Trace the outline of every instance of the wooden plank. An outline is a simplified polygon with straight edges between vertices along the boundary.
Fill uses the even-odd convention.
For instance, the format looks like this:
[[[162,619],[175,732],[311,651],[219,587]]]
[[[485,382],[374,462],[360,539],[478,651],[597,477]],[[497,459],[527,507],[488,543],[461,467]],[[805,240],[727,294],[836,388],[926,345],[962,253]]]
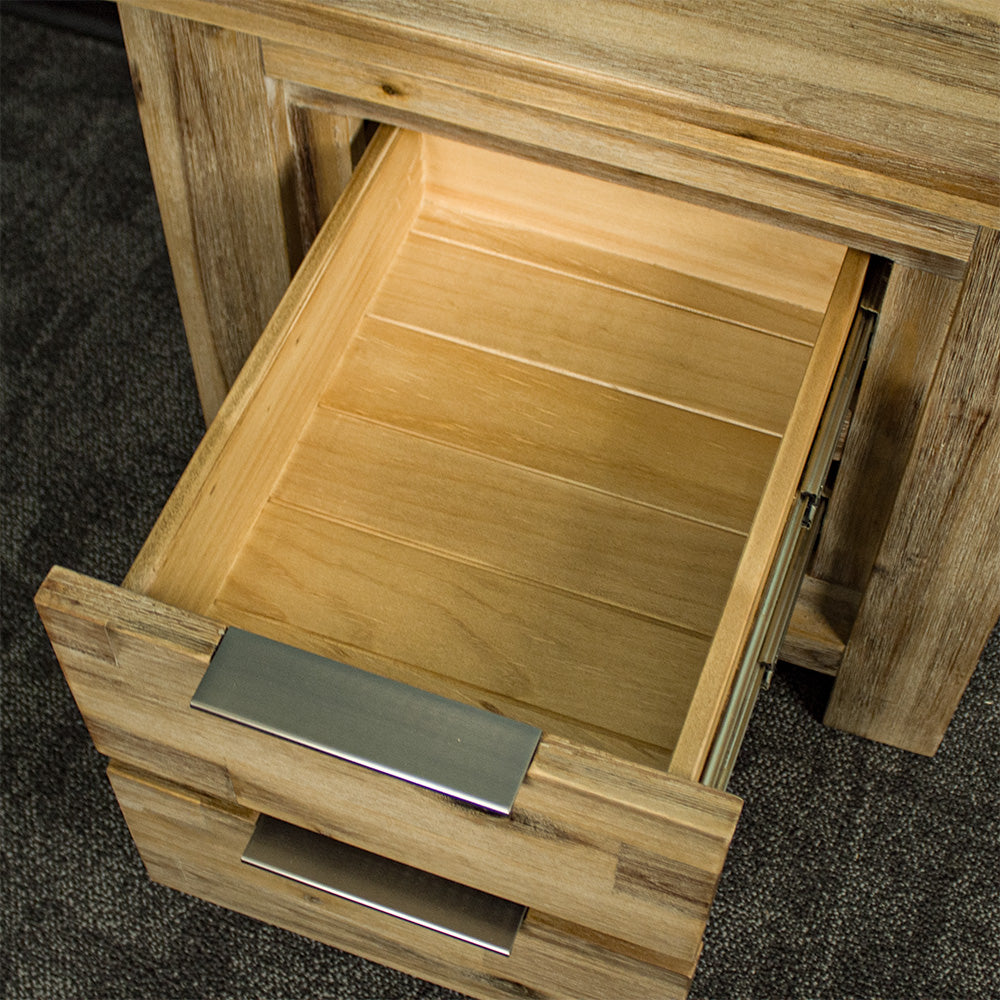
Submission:
[[[344,355],[344,361],[324,393],[323,405],[576,482],[685,516],[744,532],[752,518],[779,442],[773,436],[443,340],[368,318]]]
[[[514,224],[509,212],[496,219],[482,214],[472,216],[469,205],[452,207],[429,198],[422,207],[413,232],[455,242],[487,252],[555,270],[697,312],[804,343],[814,344],[826,302],[816,309],[768,297],[759,292],[693,276],[683,269],[689,265],[681,259],[668,263],[661,258],[666,245],[637,247],[632,243],[626,247],[620,237],[614,234],[607,247],[593,245],[600,240],[600,232],[594,231],[586,243],[577,234],[553,233],[540,228],[528,227],[524,213],[519,213],[520,224]],[[642,249],[659,251],[660,261],[652,262],[641,259]],[[542,225],[542,220],[535,218],[534,225]]]
[[[287,505],[304,508],[331,520],[477,565],[621,607],[707,635],[715,630],[744,541],[743,535],[684,519],[567,482],[322,408],[313,416],[275,489],[274,497]]]
[[[1000,613],[1000,357],[1000,233],[984,230],[977,240],[952,324],[925,403],[915,441],[826,715],[827,724],[928,755],[935,752],[971,674],[977,656]]]
[[[514,0],[492,0],[486,13],[468,0],[441,8],[414,0],[342,0],[336,4],[306,1],[298,18],[282,18],[282,10],[240,0],[208,3],[203,0],[155,0],[156,5],[322,51],[323,38],[337,30],[379,42],[395,26],[399,36],[453,44],[467,54],[468,72],[475,78],[478,54],[489,47],[504,55],[532,82],[528,68],[540,63],[575,73],[584,95],[592,95],[599,81],[666,98],[666,108],[677,117],[733,136],[798,152],[819,151],[823,160],[839,164],[846,173],[867,167],[890,179],[951,191],[974,202],[986,202],[997,192],[991,165],[995,154],[997,19],[995,11],[973,0],[941,0],[899,18],[854,0],[839,3],[834,11],[815,3],[788,5],[769,0],[742,2],[738,19],[721,1],[690,10],[606,0],[581,13],[567,0],[559,0],[528,10]]]
[[[264,43],[268,72],[342,95],[344,107],[396,125],[444,136],[568,168],[578,172],[866,250],[951,276],[957,275],[970,249],[975,229],[971,222],[954,220],[950,212],[982,218],[984,210],[937,190],[879,176],[877,160],[866,170],[848,170],[806,153],[760,144],[756,135],[739,135],[739,124],[729,125],[720,133],[665,116],[674,94],[630,93],[610,106],[610,78],[604,77],[596,94],[560,66],[557,79],[530,91],[523,104],[509,96],[525,71],[520,62],[507,71],[498,71],[496,49],[477,54],[490,80],[468,89],[469,43],[457,43],[444,71],[457,82],[443,85],[434,69],[425,77],[411,72],[413,39],[404,35],[399,45],[386,46],[387,59],[372,65],[357,61],[357,39],[322,36],[323,54]],[[549,63],[529,69],[532,80],[553,72]],[[591,93],[598,108],[578,118]],[[332,44],[344,50],[344,57],[331,57],[326,50]],[[640,120],[634,132],[622,128],[637,115]],[[935,205],[939,212],[901,202]],[[548,110],[553,100],[562,110]],[[885,197],[889,188],[899,197]]]
[[[803,580],[787,633],[779,651],[779,659],[823,673],[835,675],[839,667],[850,632],[856,618],[861,598],[860,592],[807,575]]]
[[[410,235],[371,306],[370,315],[526,361],[777,434],[784,431],[810,352],[810,347],[622,291],[568,274],[474,251],[454,243]]]
[[[680,1000],[687,995],[688,978],[663,966],[662,957],[581,927],[530,910],[509,958],[493,955],[370,910],[359,917],[356,906],[239,863],[239,857],[254,828],[255,813],[228,809],[216,801],[114,763],[107,772],[150,876],[169,886],[454,989],[485,998],[519,998],[527,995],[570,995],[581,1000],[601,1000],[613,994],[649,1000]]]
[[[120,14],[142,124],[168,248],[206,420],[213,417],[289,283],[290,274],[279,176],[283,166],[274,146],[258,40],[242,35],[123,5]]]
[[[729,9],[677,10],[612,0],[589,7],[585,17],[560,1],[532,11],[511,0],[491,4],[489,17],[472,4],[455,4],[442,11],[415,0],[405,5],[307,2],[297,18],[283,17],[282,9],[238,0],[142,0],[147,3],[305,49],[311,76],[293,55],[284,69],[268,54],[268,73],[351,95],[383,120],[412,125],[435,120],[545,151],[643,174],[740,200],[747,211],[764,204],[838,230],[842,241],[897,257],[919,247],[908,259],[942,267],[967,255],[974,223],[987,222],[996,215],[995,80],[981,68],[996,57],[996,18],[966,8],[961,0],[942,0],[909,13],[904,21],[845,0],[826,35],[816,35],[813,19],[831,20],[816,4],[754,3],[736,20]],[[947,51],[947,73],[932,81],[925,70],[930,49],[940,66]],[[870,243],[859,234],[879,230]]]
[[[279,162],[285,165],[280,174],[288,258],[293,272],[297,269],[330,212],[351,178],[354,167],[353,147],[360,122],[329,110],[313,96],[317,92],[293,83],[266,78],[275,145]]]
[[[920,414],[936,368],[960,288],[960,283],[896,264],[891,272],[832,496],[811,571],[817,576],[860,592],[867,584],[916,437]]]
[[[902,21],[859,1],[840,3],[835,11],[814,3],[786,5],[770,0],[741,3],[738,19],[722,0],[691,10],[665,10],[659,5],[607,0],[582,14],[570,0],[557,0],[526,10],[519,0],[492,0],[487,18],[470,1],[445,10],[416,0],[350,0],[337,5],[344,11],[401,23],[427,33],[520,53],[560,66],[687,96],[693,104],[739,108],[775,139],[782,138],[794,148],[806,150],[805,131],[815,136],[812,147],[845,164],[868,163],[881,153],[884,172],[995,205],[999,187],[995,173],[998,33],[996,11],[977,3],[937,2]]]
[[[419,140],[414,135],[386,132],[374,144],[350,189],[311,251],[229,397],[189,465],[130,571],[127,585],[188,609],[204,610],[215,593],[257,511],[270,492],[345,343],[349,340],[372,292],[403,234],[420,199]],[[206,539],[212,539],[211,559],[206,555]]]
[[[705,280],[817,312],[817,329],[843,261],[845,247],[797,233],[548,165],[498,155],[495,151],[430,135],[424,140],[428,193],[433,205],[500,221],[516,220],[519,226],[550,232],[640,261],[657,264]],[[815,342],[815,329],[807,340]]]
[[[231,624],[242,625],[242,609],[298,629],[297,645],[311,647],[315,635],[435,674],[446,695],[448,677],[520,703],[666,748],[674,746],[709,643],[705,637],[600,603],[341,525],[276,502],[264,507],[214,604]]]
[[[851,250],[847,255],[789,426],[777,455],[742,556],[733,587],[671,761],[671,773],[688,777],[700,776],[751,629],[780,540],[798,494],[800,481],[854,317],[868,264],[867,255]]]
[[[495,817],[478,810],[460,809],[442,796],[190,708],[188,703],[207,666],[218,623],[164,608],[148,598],[56,568],[35,599],[76,700],[101,752],[126,764],[167,776],[245,809],[257,810],[499,895],[663,954],[664,963],[689,976],[693,971],[708,910],[740,808],[739,799],[551,736],[544,736],[509,818]]]

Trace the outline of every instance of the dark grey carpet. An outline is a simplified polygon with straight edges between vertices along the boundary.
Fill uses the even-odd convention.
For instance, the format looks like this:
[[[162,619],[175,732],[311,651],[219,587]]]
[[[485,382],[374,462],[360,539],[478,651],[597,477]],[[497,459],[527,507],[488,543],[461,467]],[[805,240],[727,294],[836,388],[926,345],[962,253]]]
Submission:
[[[123,54],[113,46],[7,16],[2,25],[3,567],[3,818],[2,983],[6,998],[336,998],[340,1000],[454,997],[449,993],[151,884],[145,877],[103,773],[31,606],[31,596],[51,564],[60,563],[114,582],[120,580],[202,432],[197,402]],[[994,636],[938,756],[930,761],[827,730],[818,723],[826,680],[790,669],[780,673],[758,708],[731,787],[748,801],[718,895],[693,996],[715,1000],[813,998],[994,1000],[1000,996],[1000,635]]]

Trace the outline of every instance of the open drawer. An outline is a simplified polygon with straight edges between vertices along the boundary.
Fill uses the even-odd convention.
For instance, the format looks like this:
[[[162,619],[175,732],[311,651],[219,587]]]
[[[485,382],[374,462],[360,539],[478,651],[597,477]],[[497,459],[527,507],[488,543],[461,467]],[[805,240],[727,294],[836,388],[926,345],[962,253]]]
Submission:
[[[414,132],[381,129],[120,589],[56,568],[37,595],[38,608],[96,746],[118,766],[116,788],[137,844],[155,878],[479,996],[608,997],[684,996],[740,805],[724,788],[768,648],[775,649],[802,570],[808,527],[863,355],[871,318],[858,307],[868,259],[853,250],[586,177]],[[392,743],[400,727],[448,737],[450,723],[420,722],[424,695],[542,732],[526,752],[506,808],[489,809],[446,782],[418,780],[406,769],[337,750],[338,733],[296,732],[285,704],[301,678],[284,645],[358,668],[375,682],[359,696],[373,720],[383,713],[382,686],[415,691],[373,742]],[[408,922],[396,935],[383,915],[339,900],[309,923],[317,887],[291,891],[282,877],[245,865],[223,844],[249,838],[258,815],[529,909],[508,956],[482,958],[475,945]],[[253,712],[191,706],[230,642],[246,631],[263,638],[252,663],[225,666],[236,700],[257,684]],[[340,668],[306,656],[321,684],[300,699],[303,717],[337,719]],[[217,822],[226,835],[197,846]],[[477,750],[486,759],[497,745],[487,735]],[[364,743],[379,726],[356,726]]]

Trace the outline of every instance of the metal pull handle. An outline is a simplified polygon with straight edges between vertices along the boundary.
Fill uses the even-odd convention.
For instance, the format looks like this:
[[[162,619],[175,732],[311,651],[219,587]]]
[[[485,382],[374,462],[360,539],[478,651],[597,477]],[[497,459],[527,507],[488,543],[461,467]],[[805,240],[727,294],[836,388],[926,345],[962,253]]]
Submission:
[[[502,955],[509,955],[526,911],[525,906],[479,891],[262,814],[242,856],[243,862]]]
[[[508,815],[541,736],[540,729],[235,628],[227,629],[192,700],[191,706],[422,786],[490,811]]]

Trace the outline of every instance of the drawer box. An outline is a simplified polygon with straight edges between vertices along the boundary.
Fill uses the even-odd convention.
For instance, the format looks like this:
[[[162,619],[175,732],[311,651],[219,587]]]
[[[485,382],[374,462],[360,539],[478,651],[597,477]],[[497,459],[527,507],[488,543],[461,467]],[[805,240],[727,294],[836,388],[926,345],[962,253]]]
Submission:
[[[525,928],[560,928],[559,958],[515,941],[505,994],[450,940],[372,950],[289,911],[278,895],[221,892],[226,879],[255,885],[228,853],[183,887],[480,995],[608,996],[550,983],[546,963],[567,961],[587,941],[617,961],[643,964],[658,996],[684,995],[740,804],[722,791],[759,681],[760,651],[774,647],[803,565],[803,522],[820,490],[870,326],[857,311],[868,258],[852,250],[545,166],[402,130],[381,130],[120,589],[55,569],[38,594],[38,607],[97,748],[122,765],[181,787],[225,816],[262,813],[529,907]],[[541,729],[541,740],[508,815],[494,815],[416,785],[190,706],[226,628],[237,627]],[[122,804],[147,863],[162,849],[145,849],[133,811]],[[408,957],[411,947],[448,967],[447,975]],[[160,878],[170,865],[162,858],[149,868]],[[173,802],[166,785],[150,801]],[[377,918],[359,909],[359,927]]]
[[[483,997],[510,998],[564,996],[579,998],[605,998],[618,995],[643,1000],[684,995],[685,978],[659,964],[656,957],[637,948],[625,949],[614,939],[530,910],[510,957],[500,956],[368,909],[360,922],[355,905],[281,877],[240,863],[240,855],[253,832],[257,816],[248,810],[226,806],[206,796],[113,764],[108,774],[145,865],[153,878],[164,884],[377,961],[399,967],[440,984]],[[527,981],[536,984],[528,995],[520,984]]]

